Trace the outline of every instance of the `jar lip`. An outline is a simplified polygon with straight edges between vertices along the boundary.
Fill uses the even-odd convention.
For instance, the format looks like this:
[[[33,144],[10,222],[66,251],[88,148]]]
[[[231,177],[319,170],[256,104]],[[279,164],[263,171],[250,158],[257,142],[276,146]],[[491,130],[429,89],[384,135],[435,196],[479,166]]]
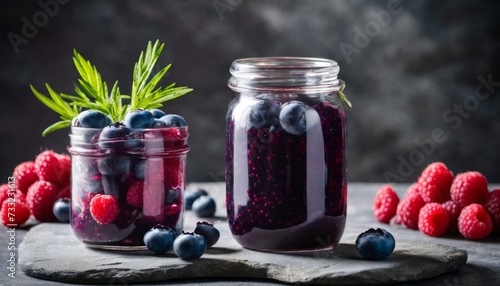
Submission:
[[[188,131],[188,126],[183,126],[179,127],[171,127],[151,128],[129,128],[130,131],[135,132],[144,133],[149,132],[160,131],[178,129],[179,131],[187,133]],[[98,132],[102,130],[104,128],[91,128],[75,126],[71,126],[70,129],[70,135],[72,130],[78,131],[85,131],[83,130]]]
[[[332,60],[323,58],[305,57],[252,57],[250,58],[243,58],[235,60],[232,64],[231,71],[236,71],[242,69],[249,71],[253,70],[274,69],[278,70],[283,69],[311,69],[334,68],[339,66],[337,62]]]

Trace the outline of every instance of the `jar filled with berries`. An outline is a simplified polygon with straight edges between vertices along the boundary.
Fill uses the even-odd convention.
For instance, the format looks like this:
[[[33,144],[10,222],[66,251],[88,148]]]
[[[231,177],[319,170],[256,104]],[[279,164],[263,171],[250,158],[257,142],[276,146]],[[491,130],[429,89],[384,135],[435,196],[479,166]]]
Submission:
[[[183,227],[183,194],[185,187],[185,175],[186,155],[189,149],[187,142],[188,129],[183,118],[177,115],[165,115],[161,110],[140,110],[130,113],[129,120],[126,115],[124,123],[118,122],[109,125],[88,127],[83,121],[89,116],[107,118],[97,111],[84,112],[75,120],[70,133],[70,145],[68,149],[72,156],[71,188],[72,192],[71,223],[75,235],[89,247],[107,249],[144,249],[143,238],[146,232],[157,225],[168,227],[177,235],[181,234]],[[158,119],[154,117],[153,113],[159,113]],[[140,126],[143,122],[147,126]]]
[[[350,103],[342,92],[345,85],[343,81],[337,78],[339,66],[336,62],[328,59],[287,57],[237,59],[232,63],[228,85],[236,93],[228,107],[226,122],[226,167],[227,215],[231,231],[236,241],[246,248],[264,251],[277,252],[310,251],[335,247],[343,234],[346,216],[347,180],[346,119],[345,106],[350,107]]]

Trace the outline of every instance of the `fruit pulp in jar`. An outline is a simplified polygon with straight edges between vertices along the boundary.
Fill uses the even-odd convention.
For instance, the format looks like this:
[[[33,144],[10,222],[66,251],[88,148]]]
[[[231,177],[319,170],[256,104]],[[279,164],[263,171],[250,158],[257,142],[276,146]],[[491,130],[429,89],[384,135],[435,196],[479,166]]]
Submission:
[[[336,105],[326,101],[305,102],[306,131],[300,134],[293,134],[287,131],[280,120],[266,114],[267,119],[273,122],[256,127],[251,122],[252,111],[262,100],[240,95],[239,101],[230,106],[227,119],[226,170],[226,201],[229,225],[234,238],[243,246],[252,249],[268,251],[302,251],[335,247],[343,233],[345,225],[347,188],[345,138],[345,112]],[[278,100],[273,100],[281,110],[276,112],[282,113],[286,104]]]
[[[182,140],[170,140],[166,143],[161,140],[145,141],[134,154],[120,152],[103,154],[99,148],[80,154],[70,148],[72,155],[72,196],[71,225],[76,236],[87,245],[100,248],[144,246],[143,236],[150,229],[158,224],[172,228],[177,235],[181,233],[183,222],[183,193],[185,186],[185,154],[167,155],[148,155],[148,151],[156,151],[160,148],[168,148],[162,144],[181,149],[187,147]],[[98,195],[109,195],[115,197],[117,201],[119,212],[115,219],[110,222],[100,220],[95,218],[91,207],[92,199]],[[110,206],[102,206],[104,215]]]

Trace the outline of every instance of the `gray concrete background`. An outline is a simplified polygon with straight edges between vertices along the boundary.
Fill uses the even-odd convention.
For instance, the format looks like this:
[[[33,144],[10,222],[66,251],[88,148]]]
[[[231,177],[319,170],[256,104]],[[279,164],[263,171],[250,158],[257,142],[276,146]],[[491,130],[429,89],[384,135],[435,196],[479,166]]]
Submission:
[[[176,1],[45,0],[20,2],[0,0],[0,150],[0,174],[6,178],[19,162],[33,159],[42,147],[64,152],[68,142],[67,131],[58,131],[43,139],[39,135],[45,127],[57,120],[57,115],[38,102],[28,88],[30,83],[41,89],[46,81],[57,91],[71,93],[77,77],[71,58],[73,47],[94,63],[108,83],[118,79],[123,92],[129,92],[133,64],[148,40],[159,39],[167,44],[160,62],[163,66],[172,61],[173,67],[164,83],[175,82],[195,88],[194,92],[166,104],[163,111],[184,115],[188,122],[191,132],[187,176],[188,182],[223,180],[225,135],[224,122],[226,107],[232,95],[226,84],[230,62],[236,58],[262,56],[310,56],[336,59],[341,66],[340,77],[347,82],[346,92],[355,107],[349,113],[349,180],[354,181],[414,181],[425,165],[433,161],[444,161],[455,173],[475,169],[486,175],[490,182],[500,182],[498,168],[500,161],[500,94],[499,43],[500,27],[498,17],[500,3],[493,1],[253,1],[238,0]],[[35,31],[27,31],[26,22],[35,23]],[[40,3],[50,3],[49,9],[44,10]],[[13,44],[14,33],[18,42]]]

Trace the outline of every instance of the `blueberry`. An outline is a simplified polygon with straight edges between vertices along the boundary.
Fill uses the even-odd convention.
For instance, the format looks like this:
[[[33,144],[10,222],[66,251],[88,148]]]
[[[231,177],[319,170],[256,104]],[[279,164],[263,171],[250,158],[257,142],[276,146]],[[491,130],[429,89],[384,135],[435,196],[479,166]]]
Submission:
[[[306,120],[305,107],[303,103],[298,101],[291,101],[283,106],[279,115],[279,120],[281,125],[284,130],[291,134],[300,135],[306,131]]]
[[[53,206],[53,212],[57,219],[61,222],[68,223],[70,220],[70,199],[66,198],[63,198],[56,200]]]
[[[95,176],[99,175],[98,165],[97,163],[97,159],[91,157],[75,156],[72,159],[72,167],[73,169],[80,177],[85,179],[89,179]]]
[[[173,114],[169,114],[160,118],[155,122],[153,126],[154,128],[165,127],[179,127],[186,126],[187,124],[184,118],[178,115]]]
[[[151,128],[153,124],[154,120],[153,114],[149,111],[145,110],[135,110],[126,114],[124,118],[124,123],[127,127],[132,128]]]
[[[124,124],[117,122],[103,128],[99,136],[98,142],[99,148],[110,148],[118,150],[124,149],[126,145],[126,142],[130,133],[130,129],[127,128]]]
[[[153,109],[149,110],[152,114],[155,119],[158,119],[166,115],[162,110],[158,109]]]
[[[103,175],[112,176],[123,174],[128,172],[130,166],[130,162],[129,157],[123,156],[116,156],[108,155],[98,160],[98,166],[99,170]]]
[[[70,137],[75,138],[75,142],[88,143],[93,143],[98,140],[97,139],[102,129],[88,128],[81,128],[82,127],[80,126],[73,126],[76,127],[80,127],[80,128],[72,128]],[[89,147],[84,147],[87,148],[91,148],[94,146],[87,146]],[[80,143],[75,143],[78,144]]]
[[[153,122],[152,128],[159,128],[170,127],[168,126],[166,125],[168,124],[163,121],[159,119],[154,118],[154,124]]]
[[[173,203],[178,199],[179,195],[179,191],[176,189],[171,189],[167,191],[165,195],[165,204],[168,205],[172,204]]]
[[[193,202],[192,206],[192,210],[200,217],[213,217],[216,211],[216,204],[213,198],[209,196],[201,196]]]
[[[384,229],[377,228],[377,229],[370,228],[370,229],[362,233],[357,237],[356,242],[356,247],[361,256],[367,259],[374,260],[380,260],[385,258],[389,256],[393,251],[395,247],[395,241],[393,236],[388,232]]]
[[[76,127],[82,127],[79,119],[79,116],[75,116],[72,120],[71,122],[71,126]]]
[[[140,149],[144,147],[144,134],[140,131],[134,131],[126,137],[128,138],[123,142],[124,148],[130,151]]]
[[[262,100],[253,106],[250,113],[249,120],[252,127],[257,128],[270,127],[274,125],[278,118],[280,110],[278,103],[272,100]]]
[[[96,110],[87,110],[82,112],[78,115],[76,120],[72,121],[73,126],[77,126],[85,128],[103,128],[112,123],[110,118],[108,116],[101,112]]]
[[[207,247],[207,243],[204,237],[198,234],[186,232],[185,231],[174,240],[173,247],[174,251],[178,257],[184,260],[196,259],[202,256],[205,251]]]
[[[105,175],[103,176],[102,177],[102,190],[103,188],[105,194],[108,195],[114,196],[115,198],[119,198],[120,194],[120,190],[119,179],[115,178],[115,176],[111,176]]]
[[[133,172],[136,179],[140,180],[144,180],[145,178],[145,164],[146,160],[140,160],[134,165]]]
[[[102,192],[103,188],[101,176],[99,176],[98,179],[86,178],[85,179],[76,181],[76,183],[75,187],[78,193],[79,192],[92,193],[96,194]]]
[[[205,221],[201,222],[198,222],[196,227],[194,231],[194,233],[201,235],[204,237],[207,243],[207,247],[211,247],[216,244],[220,237],[220,233],[218,229],[213,226],[213,224],[211,224]]]
[[[143,239],[144,243],[149,250],[157,254],[162,254],[172,250],[174,241],[176,237],[175,231],[168,227],[160,225],[156,225],[145,234]]]
[[[193,188],[186,190],[184,194],[185,204],[186,209],[189,210],[192,208],[192,205],[195,200],[202,196],[207,196],[208,194],[205,190],[196,188]]]

